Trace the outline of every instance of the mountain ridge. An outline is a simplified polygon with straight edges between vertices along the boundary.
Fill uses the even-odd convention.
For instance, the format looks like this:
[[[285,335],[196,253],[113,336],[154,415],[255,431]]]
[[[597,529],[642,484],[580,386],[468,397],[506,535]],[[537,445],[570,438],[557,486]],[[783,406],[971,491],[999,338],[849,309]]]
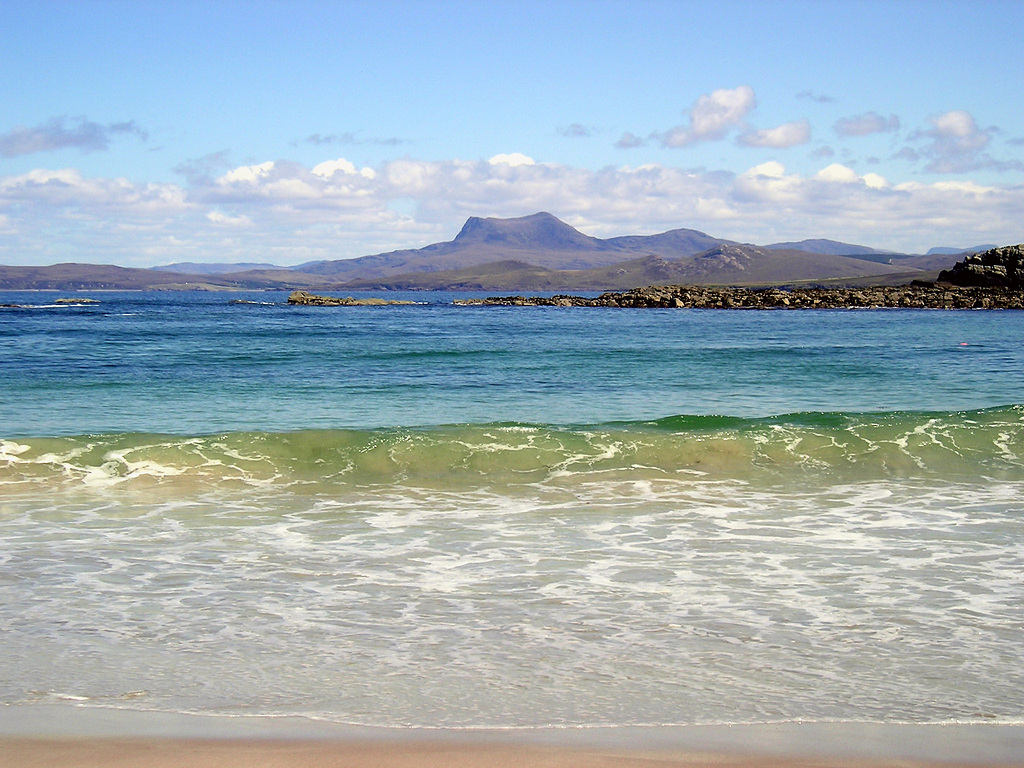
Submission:
[[[220,264],[225,271],[213,274],[201,264],[185,262],[169,266],[182,270],[194,267],[195,273],[156,268],[147,270],[101,265],[54,265],[50,267],[0,267],[0,289],[194,289],[223,290],[312,288],[329,289],[412,286],[442,288],[487,282],[484,290],[542,289],[541,284],[557,289],[615,289],[635,287],[645,281],[674,280],[705,284],[769,284],[841,279],[862,280],[894,279],[898,274],[926,278],[930,272],[951,267],[956,257],[943,255],[909,256],[823,239],[762,246],[741,243],[682,228],[652,235],[632,235],[601,239],[583,233],[549,213],[544,211],[517,218],[469,217],[453,240],[351,259],[310,262],[291,269],[279,267],[239,270]],[[815,248],[845,253],[820,253]]]

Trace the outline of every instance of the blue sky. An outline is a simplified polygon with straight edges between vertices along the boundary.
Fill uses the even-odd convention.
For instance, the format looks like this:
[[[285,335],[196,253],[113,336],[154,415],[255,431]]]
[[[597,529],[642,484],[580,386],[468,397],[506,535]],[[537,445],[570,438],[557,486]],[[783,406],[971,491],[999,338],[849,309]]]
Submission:
[[[764,243],[822,237],[902,251],[1024,241],[1024,111],[1019,91],[1024,75],[1018,39],[1024,20],[1021,0],[836,0],[610,1],[360,2],[2,0],[0,21],[0,264],[84,261],[143,266],[180,261],[264,261],[282,264],[351,257],[451,239],[470,215],[510,217],[546,210],[595,237],[652,233],[683,227],[746,242]]]

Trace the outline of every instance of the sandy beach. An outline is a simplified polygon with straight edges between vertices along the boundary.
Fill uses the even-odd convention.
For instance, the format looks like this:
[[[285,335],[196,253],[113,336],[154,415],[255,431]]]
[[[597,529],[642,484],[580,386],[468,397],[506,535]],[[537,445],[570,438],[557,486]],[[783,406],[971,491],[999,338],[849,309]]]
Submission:
[[[702,754],[665,755],[654,753],[630,753],[550,747],[472,744],[418,743],[357,743],[326,741],[260,741],[148,739],[108,739],[11,739],[0,741],[4,765],[13,768],[96,767],[169,768],[181,766],[200,768],[297,768],[301,767],[390,768],[607,768],[720,765],[724,766],[829,765],[841,763]]]
[[[201,768],[436,768],[636,768],[711,766],[763,767],[860,766],[867,768],[886,766],[926,766],[1011,765],[1015,764],[964,761],[954,758],[942,762],[910,761],[900,759],[870,760],[835,757],[788,757],[740,753],[671,752],[477,743],[413,742],[361,742],[306,740],[170,739],[104,738],[45,739],[13,738],[0,740],[4,766],[11,768],[120,768],[176,768],[183,765]]]
[[[0,763],[5,768],[118,768],[169,768],[173,766],[237,768],[371,768],[618,768],[670,766],[864,766],[1024,766],[1024,725],[970,724],[943,725],[855,723],[789,723],[693,726],[554,728],[495,730],[373,728],[299,718],[218,717],[46,704],[0,707]]]

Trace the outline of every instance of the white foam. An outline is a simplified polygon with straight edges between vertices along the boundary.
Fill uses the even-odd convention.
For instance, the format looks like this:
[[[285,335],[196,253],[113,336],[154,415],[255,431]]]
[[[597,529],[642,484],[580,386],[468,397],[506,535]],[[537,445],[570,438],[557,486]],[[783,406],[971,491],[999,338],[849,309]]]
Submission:
[[[386,486],[304,497],[281,486],[158,503],[113,492],[90,504],[58,493],[47,513],[34,509],[0,521],[5,548],[0,623],[13,628],[0,641],[11,675],[0,687],[7,701],[35,688],[99,698],[145,688],[147,706],[256,712],[331,711],[354,721],[462,725],[853,717],[946,720],[984,711],[1006,719],[1024,703],[1010,670],[1020,667],[1024,636],[1016,606],[1024,585],[1020,505],[1024,484],[888,480],[791,490],[665,474],[633,480],[598,473],[567,488],[552,479],[503,493]]]

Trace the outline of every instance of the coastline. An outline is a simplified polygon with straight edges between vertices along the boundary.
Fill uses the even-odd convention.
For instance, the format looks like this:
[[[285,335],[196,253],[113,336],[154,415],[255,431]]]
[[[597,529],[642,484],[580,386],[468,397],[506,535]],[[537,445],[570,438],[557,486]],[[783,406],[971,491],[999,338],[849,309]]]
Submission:
[[[705,725],[560,727],[513,729],[473,729],[403,728],[350,725],[298,717],[240,717],[123,710],[50,704],[46,705],[10,705],[0,708],[0,746],[5,768],[121,766],[217,766],[223,768],[262,766],[387,766],[417,768],[472,766],[479,768],[605,766],[609,768],[715,765],[755,766],[1024,766],[1024,724],[971,723],[919,724],[848,722],[795,722]]]
[[[457,299],[454,303],[459,306],[538,306],[573,307],[765,310],[830,309],[931,309],[960,310],[966,309],[1009,310],[1024,310],[1024,293],[1006,288],[992,287],[963,287],[945,284],[917,283],[906,286],[879,286],[856,288],[723,288],[683,285],[661,285],[638,288],[623,292],[606,292],[595,298],[567,295],[546,297],[530,296],[494,296],[483,299]]]

